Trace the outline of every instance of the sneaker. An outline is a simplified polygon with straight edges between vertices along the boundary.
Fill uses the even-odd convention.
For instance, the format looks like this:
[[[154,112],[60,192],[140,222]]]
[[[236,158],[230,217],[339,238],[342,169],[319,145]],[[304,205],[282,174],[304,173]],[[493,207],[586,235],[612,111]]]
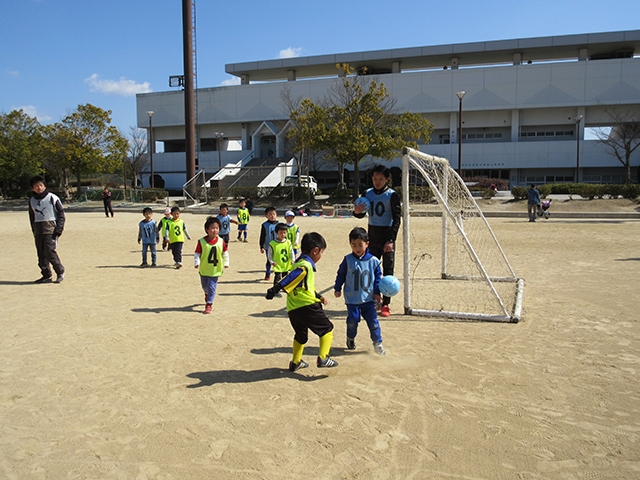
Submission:
[[[337,367],[339,363],[327,356],[324,360],[319,357],[317,357],[317,366],[318,368],[322,368]]]
[[[35,281],[34,282],[34,283],[39,284],[50,283],[52,282],[52,278],[50,277],[43,277]]]
[[[292,361],[290,361],[288,369],[292,372],[296,371],[303,368],[307,368],[309,365],[304,360],[300,360],[300,362],[296,363]]]
[[[147,267],[148,265],[148,263],[146,262],[144,262],[140,264],[140,267]]]
[[[60,273],[62,274],[57,275],[57,277],[55,281],[55,283],[59,284],[60,283],[64,280],[65,276],[65,273]]]
[[[247,240],[246,238],[242,241],[246,243],[247,242],[249,241]]]
[[[384,305],[381,307],[380,314],[383,317],[389,317],[391,314],[390,309],[388,305]]]
[[[152,263],[151,266],[152,267],[157,267],[157,264],[156,263]]]
[[[374,342],[373,345],[375,353],[382,356],[386,355],[386,351],[383,346],[382,343],[383,342]]]
[[[212,304],[206,304],[205,308],[203,313],[206,314],[211,314],[212,312]]]
[[[265,276],[264,280],[266,281],[270,281],[270,276]]]
[[[178,269],[182,268],[182,263],[179,262],[177,263],[175,268]]]
[[[347,338],[346,343],[347,349],[351,350],[355,350],[356,348],[356,346],[355,339]]]

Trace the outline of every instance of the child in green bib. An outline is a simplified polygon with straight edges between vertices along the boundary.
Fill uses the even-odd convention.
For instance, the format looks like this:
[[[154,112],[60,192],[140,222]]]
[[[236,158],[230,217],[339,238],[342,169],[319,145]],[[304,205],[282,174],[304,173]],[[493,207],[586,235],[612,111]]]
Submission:
[[[199,270],[201,281],[201,285],[205,295],[205,305],[204,314],[211,314],[217,290],[218,279],[223,274],[223,270],[229,267],[229,257],[227,245],[219,235],[221,224],[220,219],[210,216],[205,220],[204,229],[207,235],[199,240],[196,246],[194,257],[194,267]]]

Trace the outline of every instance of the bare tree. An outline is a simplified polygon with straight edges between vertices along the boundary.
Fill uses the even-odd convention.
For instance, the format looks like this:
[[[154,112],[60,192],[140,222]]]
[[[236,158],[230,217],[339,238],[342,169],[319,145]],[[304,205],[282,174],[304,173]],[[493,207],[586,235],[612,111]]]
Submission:
[[[615,156],[626,169],[626,179],[625,183],[631,183],[631,155],[640,145],[640,122],[637,113],[631,112],[621,112],[614,109],[607,112],[612,122],[610,129],[604,128],[598,128],[594,132],[600,142],[606,146],[609,154]]]
[[[320,152],[315,151],[307,146],[302,139],[298,128],[291,128],[287,135],[287,141],[285,145],[286,149],[286,154],[293,156],[296,160],[298,183],[305,168],[306,174],[310,176],[310,170],[316,170],[318,158],[321,157]],[[284,106],[284,110],[287,116],[291,118],[294,112],[299,109],[303,98],[299,97],[293,98],[290,87],[286,86],[282,90],[280,96]],[[313,169],[311,166],[313,163]]]
[[[147,134],[146,130],[131,126],[130,129],[130,134],[129,147],[130,156],[127,161],[127,171],[132,175],[133,181],[133,187],[136,188],[138,184],[138,179],[141,178],[142,172],[146,169],[150,162],[148,152],[148,147]]]

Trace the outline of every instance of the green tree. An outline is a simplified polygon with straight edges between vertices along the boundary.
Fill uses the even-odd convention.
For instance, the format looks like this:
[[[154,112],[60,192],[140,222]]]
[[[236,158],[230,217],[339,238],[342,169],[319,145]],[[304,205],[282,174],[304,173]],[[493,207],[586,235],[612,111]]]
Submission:
[[[354,183],[353,198],[357,197],[359,190],[359,164],[367,156],[389,160],[397,157],[403,146],[417,147],[417,141],[428,143],[434,126],[421,115],[409,112],[397,113],[395,109],[395,102],[384,85],[365,75],[353,75],[354,71],[348,64],[337,65],[343,75],[329,90],[326,98],[316,103],[309,99],[301,100],[299,108],[291,112],[291,118],[295,123],[295,127],[291,129],[289,138],[294,138],[303,146],[324,154],[324,159],[337,163],[340,177],[339,187],[346,188],[344,180],[344,169],[346,165],[354,165]]]
[[[631,183],[631,155],[640,145],[640,120],[637,115],[631,112],[621,112],[614,109],[607,112],[612,122],[610,129],[599,128],[595,130],[595,134],[600,142],[606,146],[609,154],[613,155],[626,168],[626,178],[625,183]]]
[[[21,110],[15,110],[7,114],[0,115],[0,183],[4,192],[16,190],[24,190],[28,188],[28,179],[32,176],[42,172],[42,154],[43,140],[41,134],[41,127],[36,118],[30,117]]]
[[[82,175],[98,173],[111,173],[119,170],[129,148],[129,144],[126,138],[122,136],[116,127],[111,125],[110,110],[106,111],[90,104],[78,106],[77,110],[64,117],[61,121],[53,125],[47,130],[49,159],[51,165],[60,175],[66,199],[70,196],[68,179],[70,175],[76,176],[78,191],[80,187]]]

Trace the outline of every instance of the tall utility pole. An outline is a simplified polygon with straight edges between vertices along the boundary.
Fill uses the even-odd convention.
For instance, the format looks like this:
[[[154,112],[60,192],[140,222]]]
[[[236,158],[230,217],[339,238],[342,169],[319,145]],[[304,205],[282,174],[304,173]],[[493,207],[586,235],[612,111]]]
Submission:
[[[194,85],[194,62],[193,39],[193,0],[182,0],[183,20],[183,46],[184,68],[184,96],[185,118],[185,142],[186,164],[186,179],[187,181],[194,177],[196,172],[195,120],[194,109],[195,104]]]
[[[462,179],[462,100],[466,92],[465,91],[456,92],[456,95],[459,99],[458,129],[458,174]]]

